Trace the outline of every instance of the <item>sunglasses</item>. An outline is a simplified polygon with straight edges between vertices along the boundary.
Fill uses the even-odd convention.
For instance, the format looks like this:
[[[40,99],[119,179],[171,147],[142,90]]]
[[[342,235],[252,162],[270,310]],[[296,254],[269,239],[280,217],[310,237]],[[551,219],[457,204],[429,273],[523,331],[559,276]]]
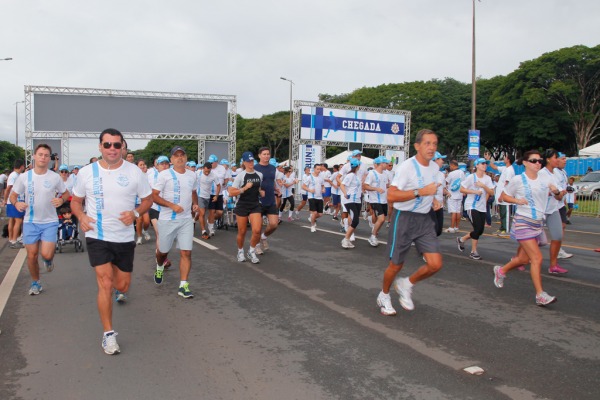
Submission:
[[[68,173],[70,172],[66,170],[62,170],[62,171],[59,172],[61,173]]]
[[[533,164],[537,163],[542,164],[543,160],[541,159],[528,159],[530,160],[525,160],[528,162]]]
[[[102,145],[104,149],[108,149],[112,147],[111,146],[115,148],[116,149],[121,149],[123,145],[121,142],[103,142]]]

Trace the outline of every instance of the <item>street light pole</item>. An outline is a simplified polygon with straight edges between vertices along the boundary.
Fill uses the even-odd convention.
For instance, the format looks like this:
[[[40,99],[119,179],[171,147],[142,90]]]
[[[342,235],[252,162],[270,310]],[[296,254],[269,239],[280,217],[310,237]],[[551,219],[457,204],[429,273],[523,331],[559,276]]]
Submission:
[[[294,82],[291,80],[284,77],[280,77],[280,79],[286,81],[290,83],[290,121],[289,144],[289,158],[288,156],[290,166],[292,165],[293,133],[293,106],[292,102],[293,96],[293,88]]]
[[[471,125],[471,130],[476,130],[476,49],[475,42],[476,44],[475,35],[475,0],[473,0],[472,11],[472,102]]]
[[[9,61],[13,59],[9,57],[10,58],[6,58],[0,59],[0,61]]]
[[[24,101],[20,101],[15,103],[15,112],[16,118],[15,122],[16,128],[15,133],[16,131],[16,137],[15,144],[18,148],[18,104],[24,103]]]

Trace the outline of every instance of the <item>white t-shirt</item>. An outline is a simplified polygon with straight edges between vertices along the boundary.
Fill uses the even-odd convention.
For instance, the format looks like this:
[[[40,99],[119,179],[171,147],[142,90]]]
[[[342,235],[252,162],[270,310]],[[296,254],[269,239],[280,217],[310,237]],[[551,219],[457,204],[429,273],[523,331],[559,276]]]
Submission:
[[[432,183],[437,182],[437,174],[439,171],[439,166],[434,161],[430,161],[429,166],[424,166],[418,163],[415,155],[398,166],[391,184],[392,185],[403,191],[419,189]],[[430,195],[417,198],[402,202],[394,202],[394,208],[398,210],[426,214],[431,210],[433,202],[434,196]]]
[[[27,206],[24,218],[24,223],[28,223],[45,224],[59,221],[55,206],[51,204],[51,200],[62,195],[66,190],[66,186],[60,176],[53,171],[49,170],[42,175],[36,174],[33,170],[29,170],[28,172],[21,174],[15,183],[12,190],[19,195],[24,195]]]
[[[514,167],[512,165],[508,167],[498,167],[501,172],[495,191],[496,200],[498,200],[505,187],[510,180],[515,177]],[[508,205],[508,203],[496,201],[501,205]]]
[[[510,196],[520,199],[524,198],[528,199],[528,205],[517,205],[516,210],[516,214],[538,220],[542,220],[544,216],[549,190],[550,181],[547,175],[538,174],[537,179],[533,180],[527,177],[525,173],[514,177],[505,187],[504,192]]]
[[[159,216],[159,220],[176,220],[192,218],[192,193],[197,191],[197,178],[194,172],[186,169],[184,173],[180,173],[171,168],[160,172],[156,183],[152,189],[160,191],[160,197],[167,201],[182,207],[183,212],[177,213],[168,207],[162,206]]]
[[[553,171],[560,185],[561,190],[565,190],[568,185],[568,179],[567,175],[565,171],[555,167],[554,171]],[[565,200],[563,197],[563,200],[559,201],[558,205],[558,209],[565,207]]]
[[[285,174],[277,169],[275,175],[275,189],[280,191],[279,192],[281,195],[283,191],[283,187],[279,184],[285,179]]]
[[[437,180],[437,182],[439,185],[436,192],[434,196],[438,201],[441,204],[443,204],[444,198],[444,190],[446,183],[446,176],[442,171],[438,171]]]
[[[146,174],[149,184],[151,188],[154,186],[158,178],[159,172],[156,168],[152,168],[152,172],[148,174],[149,169]],[[160,212],[161,208],[161,206],[156,203],[153,202],[151,208],[155,210]]]
[[[567,192],[564,198],[567,204],[571,204],[575,203],[576,195],[577,191],[578,192],[575,186],[569,185],[568,186],[572,187],[573,191],[571,192]]]
[[[549,215],[559,210],[559,205],[562,201],[557,200],[552,193],[548,189],[548,193],[545,213]],[[547,168],[542,168],[538,175],[542,176],[547,177],[548,181],[555,185],[560,192],[566,188],[562,187],[557,177],[557,176],[554,172],[550,172]]]
[[[338,186],[337,181],[337,176],[339,175],[339,171],[335,171],[337,172],[332,173],[330,177],[331,182],[332,180],[331,189],[331,194],[334,195],[338,195],[342,192],[341,191]]]
[[[77,175],[73,174],[70,174],[66,182],[66,187],[69,192],[72,192],[73,187],[74,187],[77,180]]]
[[[361,183],[364,182],[365,177],[368,173],[368,169],[365,163],[363,162],[362,161],[356,172],[356,174],[359,179]],[[340,169],[340,173],[342,176],[342,180],[349,172],[350,174],[351,169],[350,162],[348,162]]]
[[[108,170],[101,167],[98,161],[83,167],[79,172],[77,181],[73,189],[73,194],[78,197],[85,198],[86,204],[86,214],[96,221],[92,229],[85,233],[86,237],[112,242],[124,243],[133,241],[135,233],[133,225],[125,225],[120,220],[121,212],[134,210],[135,206],[136,195],[143,199],[151,195],[151,188],[143,172],[134,164],[124,161],[119,168]]]
[[[359,178],[357,173],[351,173],[346,174],[342,180],[342,184],[344,185],[346,192],[346,197],[343,193],[340,189],[342,202],[343,204],[352,203],[361,203],[362,184]]]
[[[450,172],[446,177],[447,189],[450,193],[450,199],[455,200],[462,200],[463,195],[460,191],[460,185],[464,179],[465,175],[463,171],[459,169]],[[453,191],[451,189],[455,182],[458,182],[458,189]]]
[[[288,177],[284,175],[283,182],[285,184],[292,184],[291,186],[287,187],[283,185],[281,190],[282,198],[287,198],[293,195],[292,190],[294,186],[293,184],[295,180],[291,173]]]
[[[211,173],[214,173],[219,180],[219,184],[223,187],[224,182],[229,176],[227,172],[228,170],[222,165],[218,164],[215,168],[212,168]]]
[[[491,178],[485,174],[480,179],[476,174],[472,174],[465,178],[461,184],[462,187],[468,190],[482,191],[482,195],[471,194],[473,193],[467,194],[464,205],[464,210],[470,210],[474,209],[484,213],[487,211],[487,199],[489,196],[487,192],[482,188],[476,185],[477,181],[484,183],[488,188],[493,189],[494,187]]]
[[[10,174],[7,181],[7,187],[12,186],[14,186],[15,183],[20,174],[19,172],[14,171],[10,173]],[[25,198],[23,194],[22,194],[18,196],[17,201],[20,202],[24,201]],[[10,200],[10,196],[9,195],[7,202],[7,204],[12,204]]]
[[[217,187],[220,183],[218,178],[212,171],[207,175],[203,174],[203,169],[201,169],[196,172],[197,176],[197,180],[198,186],[197,193],[199,198],[209,199],[217,193]]]
[[[322,194],[322,190],[324,182],[320,176],[316,176],[316,177],[312,174],[304,176],[303,184],[309,189],[314,190],[314,193],[308,192],[307,193],[309,199],[323,199]]]
[[[327,188],[332,186],[330,182],[326,181],[329,180],[331,180],[331,176],[332,176],[331,172],[329,170],[325,170],[320,173],[320,177],[322,178],[324,183],[324,187]]]
[[[372,187],[380,188],[384,190],[383,194],[377,191],[373,191],[367,190],[367,202],[372,203],[387,204],[387,191],[388,179],[387,174],[383,170],[381,174],[374,169],[367,174],[364,183]]]
[[[8,177],[6,174],[2,173],[1,175],[0,173],[0,185],[2,185],[3,186],[6,181]]]
[[[302,178],[302,181],[300,182],[304,183],[305,179],[306,179],[310,176],[312,175],[310,174],[304,174]],[[301,194],[304,195],[308,195],[308,192],[305,190],[301,188]]]

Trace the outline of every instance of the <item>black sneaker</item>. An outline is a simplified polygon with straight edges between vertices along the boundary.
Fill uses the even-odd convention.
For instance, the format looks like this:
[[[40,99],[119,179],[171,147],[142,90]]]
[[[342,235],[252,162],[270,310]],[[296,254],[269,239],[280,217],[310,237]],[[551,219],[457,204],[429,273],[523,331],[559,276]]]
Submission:
[[[154,280],[157,285],[162,284],[163,280],[163,276],[164,270],[159,270],[158,267],[155,271],[154,278]]]
[[[469,257],[472,259],[477,260],[481,260],[481,256],[477,253],[471,252]]]
[[[459,251],[464,252],[465,248],[464,246],[464,242],[462,242],[460,237],[458,237],[456,238],[457,246]]]

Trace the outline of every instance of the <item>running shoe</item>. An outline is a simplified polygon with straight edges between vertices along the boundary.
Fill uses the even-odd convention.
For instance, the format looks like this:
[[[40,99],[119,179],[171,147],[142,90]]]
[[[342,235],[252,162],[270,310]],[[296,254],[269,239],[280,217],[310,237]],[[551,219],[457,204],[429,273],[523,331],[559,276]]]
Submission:
[[[555,275],[562,275],[568,273],[568,270],[563,268],[558,264],[555,265],[550,267],[548,270],[549,273]]]
[[[569,253],[568,253],[561,248],[559,251],[557,258],[562,259],[567,259],[573,257],[573,254]]]
[[[317,230],[316,223],[315,225],[311,225],[311,228],[310,229],[312,233],[315,233]]]
[[[251,263],[256,264],[258,264],[260,261],[257,256],[255,251],[253,251],[249,250],[247,253],[247,257],[250,259]]]
[[[31,284],[29,291],[29,295],[39,295],[42,290],[42,286],[40,281],[33,281]]]
[[[269,250],[269,245],[267,239],[262,239],[261,237],[260,243],[262,250],[265,251]]]
[[[390,223],[389,220],[386,224],[386,228],[389,228],[390,227]]]
[[[341,241],[341,246],[346,249],[350,249],[355,247],[350,240],[349,240],[345,238]]]
[[[162,283],[163,281],[163,279],[164,269],[159,271],[158,267],[155,271],[154,278],[155,283],[158,285]]]
[[[105,353],[109,355],[112,355],[120,353],[120,348],[116,340],[117,332],[112,332],[107,334],[103,335],[102,343],[102,347]]]
[[[238,250],[237,257],[237,261],[240,262],[245,262],[246,260],[245,256],[244,255],[244,251],[242,250]]]
[[[178,288],[178,295],[184,298],[192,298],[194,297],[192,293],[189,289],[189,284],[190,283],[186,282]]]
[[[353,242],[355,241],[355,237],[354,233],[352,233],[349,239],[352,243]]]
[[[54,268],[54,265],[53,260],[43,260],[44,264],[47,271],[48,272],[52,272]]]
[[[493,267],[494,275],[494,283],[497,288],[502,288],[504,283],[504,280],[506,276],[501,271],[502,266],[497,265]]]
[[[371,235],[368,241],[371,246],[376,247],[379,245],[378,240],[376,236],[375,235]]]
[[[464,244],[464,243],[459,236],[458,238],[457,236],[456,240],[458,249],[460,252],[464,252],[465,249]]]
[[[150,235],[146,230],[142,230],[142,233],[144,240],[149,241],[151,240],[151,236]]]
[[[332,218],[332,220],[338,220],[340,219],[336,216],[338,215],[333,215]]]
[[[215,230],[213,229],[209,229],[209,232],[210,236],[215,236]]]
[[[502,238],[506,238],[510,236],[506,231],[502,230],[498,236]]]
[[[126,294],[117,290],[115,290],[115,300],[117,303],[124,304],[127,299],[127,298]]]
[[[403,308],[409,311],[414,310],[414,305],[411,297],[412,295],[412,287],[409,287],[410,283],[408,278],[397,278],[394,283],[395,290],[396,290],[400,297],[400,303]]]
[[[20,249],[24,247],[22,243],[17,241],[18,242],[10,243],[9,247],[12,249]]]
[[[541,293],[536,295],[536,305],[540,306],[544,306],[548,305],[557,301],[556,297],[548,295],[545,291],[541,292]]]
[[[480,255],[479,254],[475,252],[471,252],[469,256],[472,259],[476,260],[480,260],[482,259]]]
[[[380,308],[381,315],[390,316],[396,315],[396,311],[393,307],[391,302],[391,298],[389,294],[385,294],[381,291],[378,296],[377,299],[377,304]]]
[[[456,232],[454,230],[454,228],[450,227],[446,229],[445,232],[448,233],[452,233]]]
[[[255,253],[258,255],[263,255],[264,253],[264,252],[261,246],[260,241],[255,247]]]
[[[203,232],[202,230],[201,238],[207,240],[211,237],[210,236],[209,233],[205,230]]]
[[[136,241],[136,245],[142,245],[143,241],[142,243],[142,238],[143,237],[139,236]]]

